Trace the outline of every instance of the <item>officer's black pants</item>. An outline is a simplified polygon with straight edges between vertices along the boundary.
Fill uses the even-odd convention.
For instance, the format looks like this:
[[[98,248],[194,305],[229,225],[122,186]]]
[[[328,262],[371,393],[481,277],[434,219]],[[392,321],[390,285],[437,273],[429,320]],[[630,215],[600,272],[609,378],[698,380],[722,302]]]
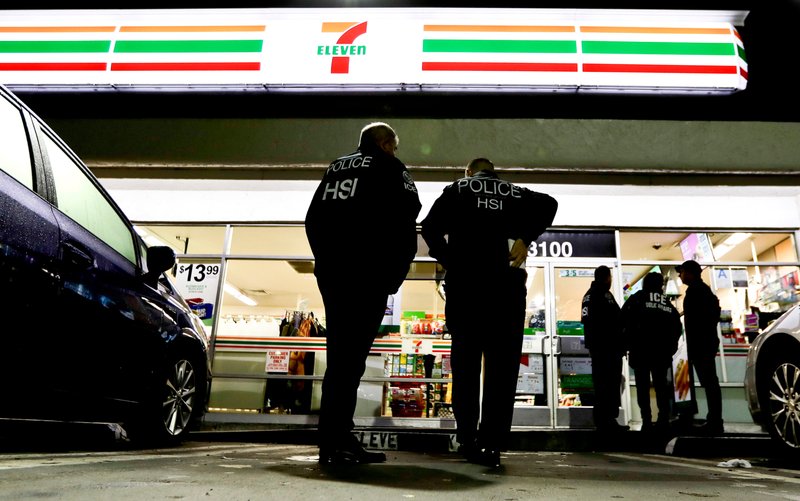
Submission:
[[[721,390],[716,369],[716,352],[712,355],[706,354],[699,354],[689,353],[689,360],[694,369],[697,374],[699,381],[705,392],[708,409],[707,421],[714,423],[722,423],[722,401]]]
[[[595,426],[599,428],[612,426],[616,423],[621,403],[620,393],[621,387],[622,357],[618,354],[595,351],[591,351],[592,365],[592,378],[595,396],[593,411]]]
[[[448,328],[452,335],[451,362],[453,374],[452,400],[457,427],[457,439],[460,444],[477,442],[478,446],[494,450],[506,449],[512,420],[522,344],[525,310],[525,274],[518,269],[512,278],[501,285],[496,284],[483,287],[475,283],[463,288],[451,283],[446,284],[446,315]],[[483,385],[480,379],[483,367]],[[481,403],[481,387],[483,392]]]
[[[672,398],[672,386],[668,379],[669,365],[649,362],[638,367],[634,368],[634,375],[636,380],[637,402],[641,412],[642,422],[647,423],[652,421],[652,412],[650,406],[650,378],[652,374],[652,386],[655,391],[658,410],[658,421],[664,423],[669,422],[670,410],[670,405]]]
[[[325,307],[326,329],[327,368],[323,380],[319,426],[321,446],[339,444],[346,440],[354,426],[353,417],[357,401],[357,391],[366,366],[366,360],[383,318],[387,303],[388,295],[375,289],[373,284],[354,284],[353,280],[318,278],[318,284]]]

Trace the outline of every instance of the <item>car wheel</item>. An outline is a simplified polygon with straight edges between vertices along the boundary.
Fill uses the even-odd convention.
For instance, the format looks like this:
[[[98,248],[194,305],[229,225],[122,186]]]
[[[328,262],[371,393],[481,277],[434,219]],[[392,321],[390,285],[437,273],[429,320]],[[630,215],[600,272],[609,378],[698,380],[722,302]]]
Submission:
[[[764,375],[768,378],[762,388],[761,400],[763,408],[767,411],[765,416],[767,427],[771,435],[785,446],[789,450],[800,455],[800,364],[797,360],[789,361],[774,361],[769,367],[772,368]]]
[[[150,398],[142,415],[131,424],[131,438],[138,441],[165,444],[177,443],[183,439],[191,425],[202,410],[205,380],[198,372],[196,364],[188,357],[179,356],[166,365],[155,389],[154,398]]]

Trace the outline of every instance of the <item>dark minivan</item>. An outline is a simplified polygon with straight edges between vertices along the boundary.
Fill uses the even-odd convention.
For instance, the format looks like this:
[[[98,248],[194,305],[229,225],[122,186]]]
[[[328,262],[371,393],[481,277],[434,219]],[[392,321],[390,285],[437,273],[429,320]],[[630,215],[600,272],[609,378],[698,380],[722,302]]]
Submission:
[[[76,421],[120,422],[131,438],[162,442],[177,442],[204,416],[211,376],[208,339],[200,320],[188,307],[164,272],[175,266],[175,252],[169,247],[147,247],[115,202],[68,146],[41,120],[6,88],[0,85],[0,312],[3,322],[0,332],[0,417]]]

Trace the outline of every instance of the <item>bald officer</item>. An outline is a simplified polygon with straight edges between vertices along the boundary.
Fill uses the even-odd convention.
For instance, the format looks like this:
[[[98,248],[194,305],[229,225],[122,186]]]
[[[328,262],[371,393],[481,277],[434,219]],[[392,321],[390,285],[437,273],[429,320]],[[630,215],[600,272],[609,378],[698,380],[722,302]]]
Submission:
[[[422,223],[422,235],[429,247],[430,253],[446,270],[445,282],[447,326],[452,336],[453,403],[460,449],[468,461],[493,467],[500,466],[500,451],[505,448],[511,425],[524,326],[527,271],[523,267],[529,245],[551,225],[557,209],[557,202],[550,196],[532,191],[499,179],[490,160],[478,157],[468,164],[465,177],[445,188]],[[482,359],[484,364],[483,403],[480,402]]]
[[[323,381],[320,414],[320,463],[372,463],[386,461],[384,453],[365,451],[352,433],[358,386],[366,366],[366,360],[386,310],[388,295],[396,293],[406,276],[417,249],[416,219],[421,207],[414,182],[404,164],[395,156],[399,141],[397,134],[388,124],[377,122],[362,128],[357,151],[334,160],[327,169],[314,195],[306,217],[306,232],[315,260],[314,271],[325,307],[327,366]]]

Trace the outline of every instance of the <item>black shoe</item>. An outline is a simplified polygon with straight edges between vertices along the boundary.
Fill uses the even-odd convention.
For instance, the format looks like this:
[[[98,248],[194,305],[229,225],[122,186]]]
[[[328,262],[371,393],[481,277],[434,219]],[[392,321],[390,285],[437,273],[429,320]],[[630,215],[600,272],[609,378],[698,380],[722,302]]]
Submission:
[[[656,432],[661,433],[666,433],[670,431],[671,426],[669,421],[660,419],[658,420],[657,420],[654,426]]]
[[[654,426],[652,422],[653,421],[647,420],[643,421],[640,431],[646,433],[650,433],[654,431]]]
[[[331,464],[335,465],[346,464],[357,464],[382,463],[386,461],[386,455],[381,452],[377,452],[367,451],[353,436],[336,445],[320,445],[319,464]]]
[[[707,436],[718,436],[724,434],[724,429],[722,421],[708,421],[694,428],[694,432],[700,435]]]
[[[481,450],[477,446],[474,441],[459,445],[457,451],[466,461],[477,464]]]
[[[620,425],[616,422],[612,422],[605,424],[597,425],[596,428],[597,431],[603,433],[616,433],[625,432],[631,429],[626,425]]]
[[[500,451],[495,449],[487,449],[480,449],[470,458],[468,458],[468,462],[492,468],[497,468],[501,466]]]

